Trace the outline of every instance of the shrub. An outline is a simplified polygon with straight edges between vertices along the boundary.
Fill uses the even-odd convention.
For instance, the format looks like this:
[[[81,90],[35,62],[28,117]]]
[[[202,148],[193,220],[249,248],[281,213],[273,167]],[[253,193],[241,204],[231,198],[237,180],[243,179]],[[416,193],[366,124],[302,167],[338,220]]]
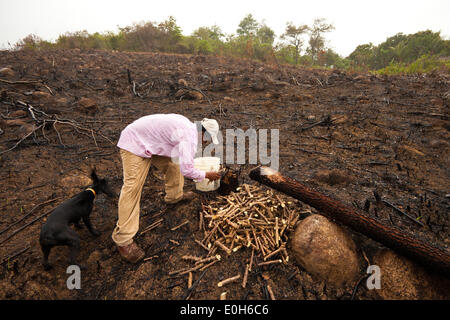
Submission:
[[[444,58],[434,55],[425,54],[420,57],[415,61],[410,64],[400,63],[396,63],[392,62],[386,67],[376,71],[373,73],[390,75],[399,74],[418,74],[429,73],[436,70],[450,71],[450,61],[448,58]]]

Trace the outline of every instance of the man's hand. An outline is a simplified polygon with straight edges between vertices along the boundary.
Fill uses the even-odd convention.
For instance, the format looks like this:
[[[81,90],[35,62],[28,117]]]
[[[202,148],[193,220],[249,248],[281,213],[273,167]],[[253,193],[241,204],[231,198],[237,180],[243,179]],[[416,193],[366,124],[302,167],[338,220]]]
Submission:
[[[206,172],[205,177],[206,178],[210,180],[210,181],[214,181],[219,179],[221,178],[221,174],[217,172]]]

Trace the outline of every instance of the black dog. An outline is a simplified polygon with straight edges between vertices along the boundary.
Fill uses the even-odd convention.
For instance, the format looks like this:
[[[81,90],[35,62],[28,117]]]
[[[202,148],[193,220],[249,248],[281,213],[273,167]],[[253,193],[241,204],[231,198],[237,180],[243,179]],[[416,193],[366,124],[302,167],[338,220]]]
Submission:
[[[77,228],[81,228],[80,222],[82,220],[92,235],[96,237],[101,234],[93,228],[90,219],[90,215],[92,211],[95,197],[100,191],[110,197],[114,196],[106,180],[98,178],[94,169],[91,173],[93,184],[88,188],[56,207],[50,215],[47,221],[42,227],[40,235],[40,243],[42,251],[44,255],[43,265],[45,270],[51,269],[48,259],[52,247],[57,246],[70,246],[69,265],[77,265],[76,259],[80,246],[80,239],[78,235],[69,225],[73,223]]]

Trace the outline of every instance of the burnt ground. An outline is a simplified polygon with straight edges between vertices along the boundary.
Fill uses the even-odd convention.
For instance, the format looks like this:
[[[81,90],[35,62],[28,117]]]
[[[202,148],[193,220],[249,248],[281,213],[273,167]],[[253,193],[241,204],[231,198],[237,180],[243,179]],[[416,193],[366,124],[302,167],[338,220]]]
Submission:
[[[367,199],[374,201],[373,191],[424,223],[422,227],[389,208],[368,209],[370,214],[444,247],[449,245],[449,88],[450,75],[440,73],[418,76],[383,76],[291,67],[230,58],[144,53],[82,51],[0,52],[0,68],[10,67],[15,75],[0,78],[14,83],[0,82],[1,152],[12,147],[36,125],[26,103],[47,114],[50,119],[67,119],[77,122],[78,130],[73,125],[60,123],[35,132],[13,149],[0,155],[0,263],[0,299],[181,299],[186,292],[187,276],[171,278],[168,272],[188,267],[181,257],[186,254],[202,256],[207,252],[193,241],[203,236],[198,227],[198,213],[201,207],[200,200],[171,208],[162,204],[163,184],[154,174],[149,174],[142,196],[140,230],[163,216],[165,222],[157,228],[136,238],[150,260],[134,266],[121,261],[110,237],[117,217],[117,199],[98,196],[92,218],[93,223],[103,234],[97,238],[92,238],[86,229],[77,231],[82,239],[80,258],[88,266],[82,275],[82,289],[70,291],[66,287],[67,248],[55,248],[49,258],[55,267],[49,272],[43,271],[38,236],[45,217],[26,226],[58,203],[83,189],[91,167],[96,166],[99,175],[108,178],[115,191],[120,191],[122,174],[119,154],[115,144],[123,128],[138,117],[153,113],[180,113],[194,121],[207,117],[217,119],[222,128],[280,128],[280,171],[348,204],[362,208]],[[290,259],[289,263],[256,269],[250,273],[246,290],[238,283],[227,285],[228,299],[266,299],[265,281],[269,281],[277,299],[350,299],[354,285],[342,288],[334,288],[308,274]],[[243,271],[250,254],[243,249],[209,268],[190,299],[218,299],[223,288],[217,288],[217,282]],[[357,233],[351,233],[359,249],[370,260],[381,245]],[[179,78],[204,93],[203,99],[194,92],[176,95]],[[376,293],[360,286],[355,299],[379,299]],[[241,182],[252,183],[247,174],[254,165],[242,165]],[[191,222],[175,231],[169,230],[186,219]],[[365,274],[366,262],[361,258],[361,275]],[[194,189],[193,183],[187,180],[185,189]],[[136,83],[134,95],[129,80]],[[305,204],[297,203],[300,208],[309,209]],[[196,271],[194,281],[201,275]]]

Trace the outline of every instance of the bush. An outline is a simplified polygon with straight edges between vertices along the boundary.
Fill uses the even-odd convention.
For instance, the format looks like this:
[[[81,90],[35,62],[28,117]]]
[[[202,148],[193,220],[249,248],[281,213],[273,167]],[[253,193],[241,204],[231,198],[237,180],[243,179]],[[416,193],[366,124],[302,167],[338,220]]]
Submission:
[[[434,55],[443,57],[450,56],[450,41],[442,38],[439,32],[434,32],[427,30],[408,35],[400,33],[388,38],[382,43],[375,47],[372,43],[358,46],[348,57],[351,61],[352,67],[356,69],[365,70],[371,69],[376,70],[388,67],[392,70],[396,68],[400,68],[413,63],[425,55]]]
[[[449,72],[450,70],[450,60],[447,58],[441,58],[437,55],[433,55],[425,54],[412,63],[411,64],[397,63],[391,63],[386,67],[376,71],[373,73],[380,74],[390,75],[399,74],[418,74],[429,73],[435,70],[441,70]]]
[[[15,44],[15,50],[43,50],[50,49],[53,45],[49,42],[44,40],[38,36],[34,35],[35,34],[30,34]]]

